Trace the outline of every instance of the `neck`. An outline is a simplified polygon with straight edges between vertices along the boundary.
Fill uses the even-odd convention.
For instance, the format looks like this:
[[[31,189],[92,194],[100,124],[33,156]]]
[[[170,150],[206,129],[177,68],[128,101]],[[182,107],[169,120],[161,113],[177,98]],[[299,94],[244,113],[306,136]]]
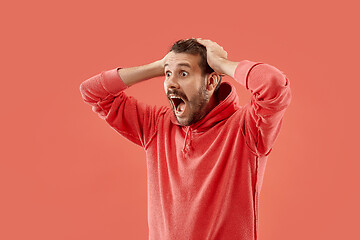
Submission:
[[[209,102],[208,102],[206,110],[206,114],[208,113],[219,104],[219,100],[217,95],[215,92],[210,98]]]

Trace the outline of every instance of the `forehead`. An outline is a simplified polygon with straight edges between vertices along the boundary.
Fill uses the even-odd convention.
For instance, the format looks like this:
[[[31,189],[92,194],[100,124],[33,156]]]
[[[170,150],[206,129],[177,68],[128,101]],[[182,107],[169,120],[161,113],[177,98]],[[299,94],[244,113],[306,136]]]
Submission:
[[[171,52],[166,56],[164,67],[167,68],[175,68],[181,66],[188,67],[185,65],[189,65],[191,69],[195,70],[199,70],[200,69],[199,64],[200,59],[200,55],[194,55],[186,53],[179,53]]]

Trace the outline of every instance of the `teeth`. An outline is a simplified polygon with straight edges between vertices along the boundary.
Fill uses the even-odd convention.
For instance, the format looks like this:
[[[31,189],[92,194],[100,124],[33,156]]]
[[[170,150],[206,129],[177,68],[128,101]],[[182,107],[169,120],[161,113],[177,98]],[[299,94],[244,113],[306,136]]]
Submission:
[[[174,98],[181,99],[180,97],[172,96],[170,96],[170,98]]]

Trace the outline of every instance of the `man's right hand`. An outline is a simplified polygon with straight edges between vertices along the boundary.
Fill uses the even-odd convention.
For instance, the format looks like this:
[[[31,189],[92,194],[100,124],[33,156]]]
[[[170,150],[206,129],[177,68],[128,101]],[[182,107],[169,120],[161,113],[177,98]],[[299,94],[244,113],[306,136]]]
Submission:
[[[164,74],[164,67],[166,59],[166,57],[167,57],[169,53],[167,54],[160,60],[159,61],[160,65],[162,66],[163,72]]]

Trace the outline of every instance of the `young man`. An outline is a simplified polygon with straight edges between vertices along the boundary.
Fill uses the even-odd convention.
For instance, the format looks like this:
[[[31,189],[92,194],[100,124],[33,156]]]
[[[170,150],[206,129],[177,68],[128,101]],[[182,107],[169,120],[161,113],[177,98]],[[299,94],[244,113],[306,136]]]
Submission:
[[[235,62],[227,59],[227,52],[215,42],[202,39],[189,39],[176,42],[164,58],[144,66],[129,68],[117,68],[103,72],[84,81],[79,87],[84,101],[91,105],[93,110],[115,130],[129,140],[143,147],[146,152],[148,184],[148,211],[149,239],[154,240],[170,239],[179,240],[242,239],[253,240],[258,238],[258,220],[259,196],[267,159],[281,127],[284,114],[291,100],[290,83],[286,76],[276,68],[267,64],[245,60]],[[165,74],[164,88],[171,107],[165,106],[160,107],[147,105],[125,94],[124,90],[141,81]],[[227,74],[253,94],[248,104],[240,107],[234,85],[229,82],[221,82],[221,76]]]

